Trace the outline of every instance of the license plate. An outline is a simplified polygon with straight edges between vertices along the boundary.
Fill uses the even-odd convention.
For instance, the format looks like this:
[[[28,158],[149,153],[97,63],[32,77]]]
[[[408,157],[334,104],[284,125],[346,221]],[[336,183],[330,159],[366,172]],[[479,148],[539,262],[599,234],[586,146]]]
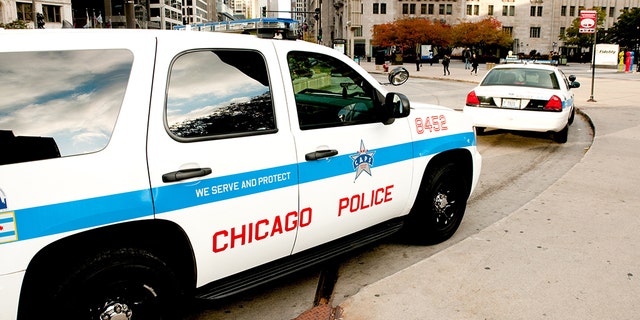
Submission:
[[[502,107],[505,108],[516,109],[520,109],[520,99],[502,99]]]

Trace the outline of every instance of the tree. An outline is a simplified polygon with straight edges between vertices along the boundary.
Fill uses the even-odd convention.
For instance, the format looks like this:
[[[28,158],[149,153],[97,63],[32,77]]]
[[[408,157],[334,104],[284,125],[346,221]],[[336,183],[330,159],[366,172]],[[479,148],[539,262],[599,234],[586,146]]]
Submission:
[[[609,29],[610,42],[619,44],[621,47],[629,49],[637,49],[640,45],[640,8],[635,7],[630,10],[623,11],[623,12],[610,30]]]
[[[454,46],[461,47],[510,47],[513,41],[510,35],[506,33],[502,30],[502,24],[496,19],[492,17],[488,17],[478,22],[463,22],[456,25],[452,28],[452,42]]]
[[[419,44],[430,44],[438,46],[447,46],[449,42],[450,27],[439,23],[439,22],[434,23],[429,20],[418,18],[405,18],[391,22],[373,26],[372,35],[372,44],[376,46],[386,47],[393,46],[399,46],[405,49],[410,48],[414,48]]]
[[[25,21],[21,20],[16,20],[6,24],[4,24],[0,23],[0,28],[9,29],[28,29],[28,25]]]
[[[559,35],[559,39],[564,41],[566,45],[572,46],[583,47],[589,47],[593,46],[593,34],[579,33],[580,25],[580,18],[578,17],[572,21],[571,26],[567,27],[564,34]],[[587,9],[597,11],[597,33],[596,35],[598,44],[605,42],[606,32],[604,29],[604,23],[606,16],[606,12],[598,8]]]

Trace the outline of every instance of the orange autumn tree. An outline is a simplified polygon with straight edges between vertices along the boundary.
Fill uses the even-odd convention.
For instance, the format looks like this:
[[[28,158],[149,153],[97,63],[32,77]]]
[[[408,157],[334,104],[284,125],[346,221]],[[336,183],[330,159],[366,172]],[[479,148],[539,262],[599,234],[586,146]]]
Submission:
[[[405,49],[414,48],[421,44],[430,44],[438,46],[448,46],[450,42],[450,27],[438,22],[434,23],[429,20],[418,18],[404,18],[391,22],[373,26],[372,35],[372,45],[384,47],[395,46],[399,46]]]
[[[503,31],[501,22],[494,18],[489,17],[477,22],[463,22],[456,25],[451,28],[451,40],[453,45],[459,47],[478,47],[482,48],[491,47],[495,48],[500,47],[510,47],[513,41],[511,35]]]

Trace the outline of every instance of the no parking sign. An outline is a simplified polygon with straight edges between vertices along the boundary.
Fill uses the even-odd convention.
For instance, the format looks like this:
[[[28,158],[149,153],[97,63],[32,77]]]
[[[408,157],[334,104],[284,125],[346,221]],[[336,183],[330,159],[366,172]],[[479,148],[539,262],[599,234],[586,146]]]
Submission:
[[[580,13],[580,22],[579,33],[596,33],[597,11],[593,10],[592,10],[581,10]]]

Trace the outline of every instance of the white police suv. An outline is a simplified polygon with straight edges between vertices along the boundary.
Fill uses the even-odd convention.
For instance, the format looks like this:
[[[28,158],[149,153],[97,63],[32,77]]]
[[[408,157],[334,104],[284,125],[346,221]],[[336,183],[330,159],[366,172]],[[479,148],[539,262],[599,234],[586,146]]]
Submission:
[[[471,122],[464,115],[446,108],[409,102],[403,94],[391,93],[354,62],[336,50],[301,41],[266,39],[244,35],[189,31],[94,30],[8,30],[0,31],[0,147],[0,319],[170,319],[182,297],[220,298],[257,285],[401,230],[416,242],[428,244],[447,240],[460,224],[468,197],[477,183],[481,163]]]

